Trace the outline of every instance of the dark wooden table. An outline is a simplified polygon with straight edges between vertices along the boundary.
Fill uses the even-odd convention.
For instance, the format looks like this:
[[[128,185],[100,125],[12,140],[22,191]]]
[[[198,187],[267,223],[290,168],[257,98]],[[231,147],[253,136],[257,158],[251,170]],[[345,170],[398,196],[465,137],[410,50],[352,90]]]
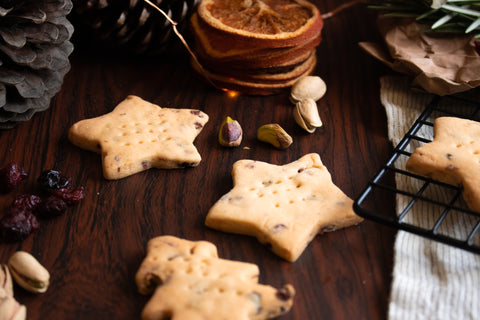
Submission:
[[[87,42],[79,40],[71,57],[71,70],[65,78],[62,90],[54,98],[49,109],[34,116],[30,121],[0,133],[0,166],[14,160],[23,165],[31,175],[17,193],[34,188],[36,178],[43,170],[55,168],[72,177],[74,184],[85,186],[86,198],[62,216],[42,222],[41,228],[21,243],[0,245],[0,262],[4,264],[15,250],[29,251],[51,272],[51,285],[46,293],[34,296],[15,286],[15,298],[28,307],[28,319],[137,319],[148,298],[139,294],[133,279],[144,256],[147,241],[153,237],[168,234],[192,240],[208,240],[217,245],[220,257],[254,263],[260,266],[260,282],[278,287],[290,282],[297,290],[293,309],[281,319],[386,319],[392,266],[392,249],[395,230],[367,221],[356,227],[317,236],[295,263],[289,263],[272,254],[254,238],[220,232],[204,227],[204,219],[210,207],[233,186],[230,173],[234,161],[246,158],[278,164],[289,163],[310,152],[317,152],[331,173],[334,182],[351,198],[357,197],[392,152],[387,136],[386,116],[379,100],[379,78],[390,71],[361,50],[357,42],[379,39],[374,13],[361,6],[355,6],[326,20],[315,73],[324,79],[328,88],[326,95],[317,103],[324,126],[312,134],[305,133],[293,120],[287,93],[271,96],[240,96],[232,98],[196,78],[188,64],[188,54],[180,47],[161,56],[139,57],[89,46]],[[130,93],[164,107],[197,108],[207,113],[211,118],[195,143],[203,159],[198,167],[184,170],[151,170],[117,181],[107,181],[102,176],[100,156],[73,146],[67,139],[67,130],[76,121],[109,112]],[[256,140],[256,130],[261,124],[278,122],[293,136],[294,144],[281,151]],[[245,129],[242,147],[226,149],[217,144],[218,127],[226,114],[237,119]],[[329,12],[345,1],[325,0],[316,2],[321,12]],[[377,210],[393,210],[394,199],[382,199]],[[14,194],[0,195],[1,211],[9,204]]]

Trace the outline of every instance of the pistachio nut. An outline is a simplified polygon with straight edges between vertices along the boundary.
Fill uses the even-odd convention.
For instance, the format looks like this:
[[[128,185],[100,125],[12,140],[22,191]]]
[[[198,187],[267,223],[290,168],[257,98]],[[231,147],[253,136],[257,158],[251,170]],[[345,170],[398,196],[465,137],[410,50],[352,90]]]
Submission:
[[[321,127],[323,124],[320,118],[316,102],[312,99],[308,98],[296,103],[293,113],[293,116],[298,125],[307,131],[307,132],[312,133],[317,129],[315,128]]]
[[[305,76],[296,81],[291,88],[291,92],[290,99],[292,103],[296,103],[303,100],[307,98],[314,99],[312,100],[317,101],[323,97],[326,92],[326,85],[324,81],[320,77],[316,76]]]
[[[13,277],[17,284],[29,291],[35,293],[42,293],[46,291],[49,285],[50,273],[30,254],[23,251],[16,251],[10,258],[8,262],[8,266]]]
[[[0,298],[3,298],[9,296],[13,296],[13,284],[10,272],[8,266],[4,264],[0,265]]]
[[[279,125],[275,123],[276,124],[266,124],[258,128],[257,133],[257,138],[258,140],[272,144],[275,147],[279,149],[284,149],[288,147],[292,144],[293,140],[291,136]]]
[[[26,308],[24,305],[20,305],[16,299],[12,296],[0,298],[0,320],[26,320]]]
[[[243,132],[241,127],[238,121],[232,119],[231,117],[227,116],[223,121],[220,128],[218,136],[218,141],[222,146],[235,147],[241,144]]]

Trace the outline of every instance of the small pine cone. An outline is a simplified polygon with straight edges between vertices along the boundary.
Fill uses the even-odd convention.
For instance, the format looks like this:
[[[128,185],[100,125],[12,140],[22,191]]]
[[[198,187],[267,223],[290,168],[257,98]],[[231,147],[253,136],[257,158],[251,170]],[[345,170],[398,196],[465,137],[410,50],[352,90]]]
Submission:
[[[71,0],[0,0],[0,129],[6,129],[14,127],[18,122],[29,120],[35,113],[47,109],[53,96],[60,90],[65,75],[70,69],[69,56],[73,50],[73,46],[70,40],[74,30],[72,25],[66,18],[73,6]]]
[[[136,54],[155,54],[163,52],[171,45],[173,34],[172,26],[162,14],[143,0],[74,0],[74,9],[72,13],[74,23],[80,25],[92,33],[110,47],[121,48]],[[199,0],[150,0],[162,10],[174,21],[178,23],[177,29],[182,33],[190,16]]]

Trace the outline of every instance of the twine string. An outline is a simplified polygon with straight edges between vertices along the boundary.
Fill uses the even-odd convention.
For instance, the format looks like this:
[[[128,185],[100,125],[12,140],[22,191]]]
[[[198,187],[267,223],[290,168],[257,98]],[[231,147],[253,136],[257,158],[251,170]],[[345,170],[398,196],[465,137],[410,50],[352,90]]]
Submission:
[[[367,0],[352,0],[352,1],[342,4],[337,7],[331,11],[321,15],[322,19],[326,20],[349,8],[362,3],[367,3]]]
[[[202,74],[215,88],[220,89],[207,75],[206,71],[201,64],[195,54],[179,31],[177,27],[178,23],[170,18],[164,11],[155,4],[149,0],[144,0],[144,2],[145,2],[163,15],[166,19],[172,26],[173,31],[180,40],[191,56],[192,58],[199,68],[199,69]]]

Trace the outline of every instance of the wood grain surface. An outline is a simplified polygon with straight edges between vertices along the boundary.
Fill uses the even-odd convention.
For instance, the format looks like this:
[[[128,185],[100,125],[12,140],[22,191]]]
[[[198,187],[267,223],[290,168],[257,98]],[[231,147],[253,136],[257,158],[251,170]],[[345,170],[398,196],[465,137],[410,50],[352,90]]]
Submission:
[[[216,244],[221,258],[256,263],[260,268],[260,282],[278,287],[290,282],[297,290],[292,310],[280,319],[386,319],[392,266],[392,249],[395,230],[367,221],[358,226],[317,236],[295,263],[286,262],[273,254],[251,237],[224,233],[204,227],[204,220],[209,208],[224,194],[232,188],[231,167],[238,159],[253,159],[278,164],[291,162],[310,152],[319,153],[334,181],[348,196],[355,199],[393,151],[387,137],[386,117],[379,99],[379,77],[390,72],[358,47],[359,41],[380,41],[374,13],[362,6],[354,6],[326,20],[322,42],[318,49],[318,65],[315,71],[327,84],[327,94],[317,103],[324,126],[312,134],[306,133],[294,122],[288,92],[272,96],[231,96],[213,88],[194,75],[188,64],[188,53],[180,46],[156,57],[140,57],[103,49],[76,35],[74,39],[75,49],[71,57],[71,71],[67,74],[61,91],[54,98],[49,109],[13,129],[0,132],[0,166],[12,161],[21,163],[31,175],[15,193],[0,196],[1,214],[16,194],[34,190],[37,176],[44,170],[54,168],[72,177],[73,184],[85,186],[86,198],[62,216],[41,222],[41,228],[21,243],[0,244],[0,262],[5,263],[13,252],[20,249],[30,252],[51,272],[51,285],[45,294],[35,295],[15,286],[15,297],[28,308],[28,319],[139,319],[141,311],[149,297],[138,294],[133,278],[144,256],[147,241],[153,237],[168,234],[192,240],[206,240]],[[164,107],[202,109],[211,119],[194,142],[203,158],[197,168],[173,170],[152,169],[118,181],[107,181],[102,176],[100,155],[74,147],[67,139],[67,131],[72,124],[81,119],[95,117],[110,111],[130,93]],[[287,150],[279,150],[256,140],[256,128],[267,123],[278,123],[292,135],[294,142]],[[240,148],[223,148],[216,142],[219,124],[227,114],[242,123],[244,138]],[[318,0],[316,4],[322,12],[330,12],[346,1]],[[379,199],[378,210],[394,210],[394,199]]]

